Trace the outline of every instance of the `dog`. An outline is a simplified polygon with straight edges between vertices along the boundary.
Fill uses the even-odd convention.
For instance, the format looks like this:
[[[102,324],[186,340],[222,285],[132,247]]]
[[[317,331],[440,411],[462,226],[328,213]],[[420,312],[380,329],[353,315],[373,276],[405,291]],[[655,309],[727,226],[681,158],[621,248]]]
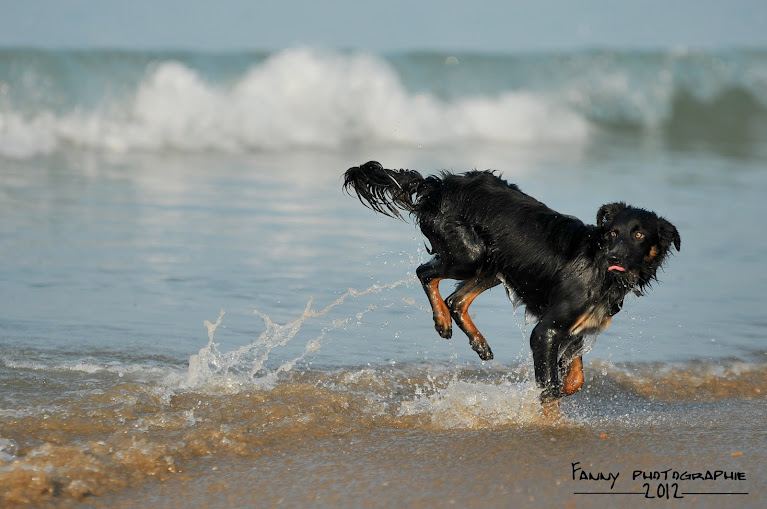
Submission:
[[[350,195],[354,192],[364,205],[381,214],[403,220],[401,211],[411,215],[430,244],[426,249],[433,258],[417,268],[416,273],[431,305],[436,332],[448,340],[452,335],[452,321],[468,336],[471,348],[485,361],[493,358],[492,350],[468,314],[469,306],[481,293],[502,283],[512,297],[516,296],[537,321],[530,338],[536,384],[541,390],[540,399],[546,415],[558,411],[560,399],[578,392],[584,383],[582,356],[584,336],[601,333],[621,309],[626,295],[632,290],[639,296],[654,281],[672,246],[680,250],[680,236],[675,226],[653,212],[619,202],[603,205],[597,212],[595,225],[587,225],[575,217],[560,214],[489,171],[471,171],[461,174],[444,173],[424,178],[418,171],[385,169],[379,162],[371,161],[345,171],[343,189]],[[444,300],[437,286],[443,278],[460,281],[455,291]]]

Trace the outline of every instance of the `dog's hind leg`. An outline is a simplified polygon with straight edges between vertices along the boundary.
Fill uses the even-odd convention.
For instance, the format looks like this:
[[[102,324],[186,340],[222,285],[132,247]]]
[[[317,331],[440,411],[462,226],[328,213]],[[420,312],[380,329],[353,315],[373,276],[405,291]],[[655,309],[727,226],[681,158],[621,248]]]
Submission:
[[[452,334],[452,322],[450,317],[450,313],[439,291],[439,282],[446,278],[444,270],[444,266],[439,256],[437,256],[430,261],[418,267],[416,273],[429,300],[433,313],[433,317],[436,330],[441,337],[447,339],[451,338]]]
[[[435,257],[430,261],[418,267],[416,273],[429,299],[433,312],[435,328],[441,337],[448,339],[452,336],[452,327],[451,314],[445,302],[440,295],[438,286],[441,279],[473,280],[479,273],[486,256],[484,242],[474,230],[460,222],[457,218],[436,214],[419,217],[420,228],[431,244]]]
[[[468,308],[477,296],[500,283],[494,274],[490,275],[482,274],[473,279],[466,281],[452,294],[446,299],[446,303],[452,317],[461,330],[468,336],[472,349],[476,352],[482,360],[488,360],[493,358],[493,354],[485,338],[479,331],[468,313]]]

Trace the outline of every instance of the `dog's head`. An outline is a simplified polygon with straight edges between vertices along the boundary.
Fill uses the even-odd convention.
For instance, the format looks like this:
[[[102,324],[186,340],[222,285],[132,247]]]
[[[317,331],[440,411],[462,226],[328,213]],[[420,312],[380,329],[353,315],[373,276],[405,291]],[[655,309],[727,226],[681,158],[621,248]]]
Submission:
[[[679,251],[681,241],[678,231],[670,222],[650,211],[629,206],[624,203],[613,203],[602,206],[597,213],[597,225],[601,230],[605,269],[609,273],[617,277],[625,279],[631,286],[638,286],[640,290],[656,278],[657,269],[661,266],[669,252],[672,245]]]

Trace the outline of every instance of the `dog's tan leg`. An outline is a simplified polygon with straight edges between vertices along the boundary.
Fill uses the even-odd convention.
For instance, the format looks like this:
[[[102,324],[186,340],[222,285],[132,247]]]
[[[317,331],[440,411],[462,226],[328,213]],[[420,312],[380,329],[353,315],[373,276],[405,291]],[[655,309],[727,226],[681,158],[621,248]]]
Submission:
[[[578,392],[581,388],[584,382],[583,368],[582,361],[582,357],[579,356],[572,359],[572,360],[566,368],[566,372],[562,378],[562,391],[565,396],[569,396]]]
[[[452,316],[459,328],[468,336],[472,349],[477,352],[480,358],[484,360],[488,360],[493,358],[493,354],[486,340],[477,328],[470,316],[468,312],[469,307],[477,296],[483,292],[501,283],[495,276],[480,275],[474,279],[466,282],[447,298],[446,302]]]
[[[426,293],[433,311],[433,318],[436,330],[440,336],[446,339],[450,339],[452,335],[452,323],[450,313],[447,306],[440,293],[438,285],[442,278],[434,278],[425,287]]]
[[[441,337],[447,339],[451,338],[452,334],[452,322],[449,311],[439,291],[439,282],[445,278],[442,272],[442,266],[438,257],[419,267],[416,272],[419,279],[423,287],[433,311],[433,318],[436,330]]]

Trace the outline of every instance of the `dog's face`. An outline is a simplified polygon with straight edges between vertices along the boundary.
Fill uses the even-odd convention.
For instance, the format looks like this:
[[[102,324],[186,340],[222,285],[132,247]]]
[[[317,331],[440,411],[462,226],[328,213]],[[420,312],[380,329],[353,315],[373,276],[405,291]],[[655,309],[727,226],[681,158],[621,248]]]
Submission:
[[[597,225],[602,229],[605,270],[613,275],[627,279],[633,285],[637,285],[641,288],[655,278],[657,269],[662,264],[672,245],[678,250],[680,249],[680,237],[678,231],[670,222],[650,211],[629,206],[623,203],[615,203],[602,206],[597,214]]]

